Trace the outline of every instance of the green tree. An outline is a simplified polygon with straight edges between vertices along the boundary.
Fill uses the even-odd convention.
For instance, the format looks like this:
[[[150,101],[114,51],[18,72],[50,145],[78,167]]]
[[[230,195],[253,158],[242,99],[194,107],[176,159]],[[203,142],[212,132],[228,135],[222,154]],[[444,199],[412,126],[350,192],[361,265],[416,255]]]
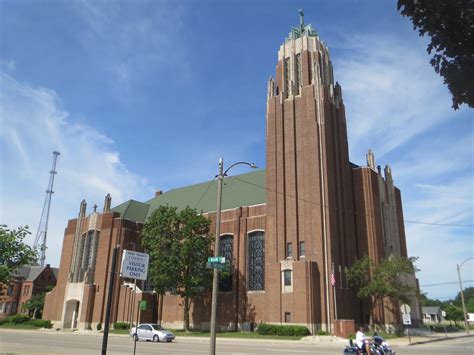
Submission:
[[[462,308],[456,306],[452,304],[446,306],[445,309],[444,309],[446,313],[446,320],[453,321],[456,325],[457,321],[463,321],[464,319]]]
[[[427,34],[432,38],[427,48],[427,52],[432,55],[430,63],[438,74],[442,76],[452,95],[453,108],[457,109],[464,103],[470,107],[474,107],[474,14],[472,0],[398,0],[398,10],[402,15],[411,19],[415,30],[417,29],[421,37]]]
[[[437,306],[441,307],[443,304],[443,302],[437,299],[432,299],[428,298],[426,294],[424,293],[420,295],[420,302],[421,306]]]
[[[28,315],[36,319],[41,319],[42,312],[44,307],[45,295],[45,293],[41,293],[33,296],[24,304],[24,310],[28,310]]]
[[[357,297],[364,299],[370,299],[374,310],[376,304],[383,302],[383,297],[388,297],[394,300],[410,304],[410,295],[414,295],[417,288],[406,283],[406,276],[414,274],[417,270],[414,264],[417,258],[409,258],[393,257],[381,260],[378,264],[365,255],[363,258],[356,260],[348,272],[347,276],[349,283],[357,289]],[[371,314],[370,325],[373,326],[373,317]]]
[[[10,281],[16,269],[24,265],[32,264],[37,258],[37,252],[32,248],[23,242],[23,240],[27,235],[31,234],[28,229],[28,226],[10,230],[6,225],[0,225],[0,284],[9,284]]]
[[[189,207],[179,211],[176,207],[166,206],[159,206],[146,221],[142,231],[142,244],[150,255],[149,278],[155,288],[156,292],[162,295],[167,291],[181,296],[184,301],[184,320],[185,330],[189,331],[189,315],[190,305],[194,297],[201,295],[203,291],[210,288],[212,277],[211,270],[206,268],[207,257],[211,255],[211,248],[212,238],[208,236],[210,221]]]

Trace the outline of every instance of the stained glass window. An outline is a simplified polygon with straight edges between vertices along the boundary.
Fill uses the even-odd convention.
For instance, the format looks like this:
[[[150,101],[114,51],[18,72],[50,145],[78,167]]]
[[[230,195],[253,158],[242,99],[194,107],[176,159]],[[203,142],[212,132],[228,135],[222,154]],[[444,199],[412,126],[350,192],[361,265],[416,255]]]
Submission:
[[[263,231],[257,231],[259,232],[254,232],[248,235],[248,278],[248,291],[260,291],[265,289],[265,235]]]
[[[232,291],[232,281],[233,281],[232,277],[233,269],[232,265],[233,255],[233,235],[224,235],[220,237],[219,248],[219,255],[225,257],[226,263],[227,268],[223,271],[222,270],[220,274],[219,287],[219,291],[224,292],[228,292]]]

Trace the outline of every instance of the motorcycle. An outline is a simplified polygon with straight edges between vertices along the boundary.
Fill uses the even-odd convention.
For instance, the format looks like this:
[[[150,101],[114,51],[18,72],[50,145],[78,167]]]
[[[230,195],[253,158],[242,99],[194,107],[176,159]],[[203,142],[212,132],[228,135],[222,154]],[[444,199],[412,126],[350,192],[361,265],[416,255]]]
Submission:
[[[381,336],[376,335],[373,337],[373,341],[368,341],[371,355],[396,355],[395,351],[391,349],[389,345]],[[350,338],[349,343],[344,350],[343,354],[367,354],[365,351],[357,347]]]

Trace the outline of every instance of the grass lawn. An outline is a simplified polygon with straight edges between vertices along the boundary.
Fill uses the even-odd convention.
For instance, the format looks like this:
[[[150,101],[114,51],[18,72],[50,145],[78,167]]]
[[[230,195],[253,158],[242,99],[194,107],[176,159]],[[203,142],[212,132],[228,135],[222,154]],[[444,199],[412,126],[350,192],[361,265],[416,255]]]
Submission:
[[[245,332],[218,332],[215,336],[222,338],[229,338],[252,339],[262,339],[299,340],[303,337],[301,336],[279,336],[265,335],[261,335],[257,333]],[[185,336],[206,337],[210,337],[210,333],[202,331],[193,331],[187,332],[180,330],[168,329],[171,331],[177,336]]]

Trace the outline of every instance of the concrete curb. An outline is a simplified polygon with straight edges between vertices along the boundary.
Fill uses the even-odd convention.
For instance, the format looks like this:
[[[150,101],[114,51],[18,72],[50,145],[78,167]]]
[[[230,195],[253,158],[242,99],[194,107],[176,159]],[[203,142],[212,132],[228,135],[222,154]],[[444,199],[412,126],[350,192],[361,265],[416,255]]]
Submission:
[[[447,340],[465,338],[470,337],[474,337],[474,335],[468,334],[464,335],[463,335],[448,337],[442,337],[434,339],[430,339],[421,341],[413,342],[408,344],[406,344],[410,346],[415,345],[430,343],[434,342],[438,342]]]

